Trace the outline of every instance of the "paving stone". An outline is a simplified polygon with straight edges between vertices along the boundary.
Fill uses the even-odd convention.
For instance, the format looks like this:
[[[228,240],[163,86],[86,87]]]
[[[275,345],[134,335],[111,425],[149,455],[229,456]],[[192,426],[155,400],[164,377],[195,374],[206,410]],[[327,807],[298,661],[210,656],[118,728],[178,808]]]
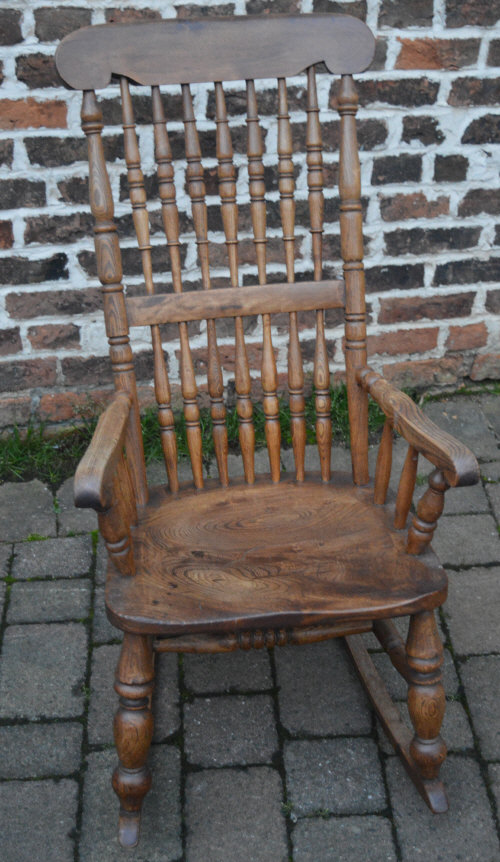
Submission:
[[[3,541],[13,541],[24,540],[31,535],[56,536],[56,517],[53,496],[49,489],[38,480],[24,483],[6,483],[0,486],[0,533]]]
[[[4,605],[5,604],[6,588],[6,584],[4,583],[0,583],[0,619],[2,618]]]
[[[199,693],[264,690],[272,687],[272,681],[268,651],[263,650],[237,651],[227,654],[201,656],[185,654],[183,658],[184,683],[192,692]]]
[[[58,513],[59,535],[67,535],[70,533],[87,533],[98,529],[97,514],[91,509],[82,509],[76,508],[74,504],[73,487],[73,477],[69,477],[60,487],[57,491],[56,496],[58,504]]]
[[[278,746],[272,699],[266,695],[257,695],[248,697],[232,695],[213,698],[198,698],[192,703],[185,704],[184,714],[185,748],[189,762],[206,767],[270,762]]]
[[[156,664],[156,682],[153,697],[154,731],[153,741],[158,742],[162,741],[178,731],[180,724],[179,693],[178,682],[178,654],[158,654]]]
[[[88,573],[92,560],[92,543],[90,537],[85,536],[24,543],[14,545],[14,558],[12,571],[13,577],[20,580],[34,578],[61,578],[76,577]]]
[[[497,810],[500,808],[500,764],[490,764],[488,767],[488,774],[490,786],[496,800]]]
[[[57,862],[74,862],[74,842],[71,836],[74,829],[77,810],[77,784],[74,780],[64,779],[59,781],[49,780],[33,782],[12,781],[0,785],[0,848],[4,862],[33,862],[33,860],[57,860]]]
[[[497,520],[500,520],[500,484],[486,484],[486,493],[489,501],[493,509],[494,514]]]
[[[479,398],[480,406],[488,424],[493,430],[497,437],[500,438],[500,397],[497,395],[484,395]]]
[[[62,718],[78,716],[83,712],[84,701],[82,689],[85,673],[87,642],[87,634],[84,626],[77,623],[54,623],[7,627],[4,636],[0,674],[0,718],[25,718],[29,719],[58,717]]]
[[[480,467],[481,476],[488,482],[500,482],[500,460],[490,462],[481,464]]]
[[[493,519],[490,515],[465,515],[449,516],[441,519],[432,541],[433,548],[442,564],[458,567],[470,565],[478,565],[498,562],[500,555],[500,537]]]
[[[475,568],[460,572],[450,572],[448,598],[443,609],[455,652],[459,654],[479,654],[493,652],[500,652],[500,628],[498,624],[500,617],[500,567],[484,569]]]
[[[60,581],[24,582],[17,583],[12,586],[7,619],[7,623],[34,622],[32,623],[86,618],[89,614],[91,583],[86,578],[73,581],[59,580]]]
[[[96,553],[96,583],[100,585],[105,584],[108,561],[108,554],[102,536],[99,536]]]
[[[483,657],[471,657],[461,666],[461,674],[474,727],[480,743],[481,753],[486,760],[500,760],[500,713],[498,709],[498,693],[500,689],[500,656],[485,656]]]
[[[394,667],[386,653],[380,652],[372,655],[372,659],[375,666],[386,686],[389,694],[394,700],[401,701],[406,701],[407,697],[407,684],[404,679]],[[448,649],[444,649],[444,661],[442,669],[443,683],[447,697],[456,697],[459,687],[459,681],[455,669],[452,657]]]
[[[333,446],[331,452],[331,467],[332,471],[350,472],[351,468],[351,463],[350,450],[344,447],[338,446]],[[305,446],[305,467],[306,471],[319,471],[320,467],[318,447],[314,444]],[[294,472],[295,468],[293,449],[282,450],[281,457],[282,466],[284,471]]]
[[[123,634],[121,630],[114,627],[110,622],[107,616],[105,608],[105,590],[103,586],[99,586],[95,588],[94,599],[93,634],[92,636],[95,643],[103,643],[111,641],[122,640]]]
[[[456,701],[447,701],[445,714],[441,730],[441,734],[447,745],[449,752],[462,752],[474,748],[474,741],[468,717],[462,704]],[[380,747],[385,754],[390,755],[396,754],[380,724],[377,721],[377,729]],[[409,729],[412,727],[406,702],[399,704],[402,717]]]
[[[245,771],[224,769],[199,771],[188,775],[186,787],[187,828],[186,851],[186,862],[233,862],[243,858],[252,862],[289,862],[285,823],[282,813],[282,786],[279,774],[270,767],[251,767]]]
[[[180,758],[178,750],[172,746],[153,746],[149,762],[153,771],[153,786],[144,801],[140,841],[138,846],[128,853],[119,847],[117,840],[118,800],[111,786],[111,776],[117,761],[115,751],[105,751],[93,753],[88,756],[84,787],[82,826],[80,845],[80,862],[122,862],[126,859],[131,859],[135,862],[173,862],[182,857],[180,803]]]
[[[44,724],[39,723],[0,727],[0,777],[6,779],[37,778],[50,775],[67,775],[79,771],[83,728],[79,722],[64,723]]]
[[[284,755],[288,796],[293,805],[293,812],[298,816],[328,811],[334,814],[356,814],[376,812],[384,809],[387,804],[376,743],[371,739],[355,738],[292,741],[286,744]]]
[[[269,473],[269,461],[267,448],[256,450],[254,458],[254,469],[257,474],[265,473]],[[228,458],[228,473],[230,477],[244,476],[243,462],[240,454],[229,453]],[[217,476],[217,469],[216,464],[213,460],[210,465],[209,472],[210,476]]]
[[[0,577],[6,576],[8,572],[8,567],[9,561],[12,555],[13,547],[9,542],[4,544],[0,544]]]
[[[472,758],[449,756],[441,769],[441,775],[446,783],[450,806],[446,814],[434,815],[427,807],[412,784],[397,757],[389,759],[387,766],[387,776],[403,862],[414,862],[421,859],[463,860],[463,862],[496,862],[500,857],[500,850],[486,791],[480,775],[479,766]]]
[[[113,743],[113,720],[118,704],[118,698],[113,688],[115,677],[115,672],[120,652],[120,645],[105,645],[93,649],[90,685],[90,699],[88,715],[88,736],[90,745]]]
[[[168,484],[167,474],[164,462],[159,460],[148,463],[146,470],[146,474],[148,486],[163,485]],[[187,458],[178,461],[178,477],[180,482],[192,480],[192,472],[190,462]],[[207,472],[204,466],[202,475],[207,476]]]
[[[454,398],[444,401],[427,403],[423,408],[428,417],[433,421],[443,430],[451,434],[470,447],[476,457],[487,460],[493,460],[498,457],[498,442],[489,427],[479,401],[473,398]]]
[[[298,649],[292,646],[275,650],[275,658],[279,691],[280,719],[290,733],[305,733],[317,735],[357,733],[370,733],[372,721],[371,713],[366,696],[357,678],[353,667],[340,641],[333,640],[321,643],[306,645]]]
[[[307,818],[299,821],[293,831],[294,862],[357,862],[393,862],[397,859],[392,836],[392,828],[389,820],[379,816],[369,815],[344,818]]]

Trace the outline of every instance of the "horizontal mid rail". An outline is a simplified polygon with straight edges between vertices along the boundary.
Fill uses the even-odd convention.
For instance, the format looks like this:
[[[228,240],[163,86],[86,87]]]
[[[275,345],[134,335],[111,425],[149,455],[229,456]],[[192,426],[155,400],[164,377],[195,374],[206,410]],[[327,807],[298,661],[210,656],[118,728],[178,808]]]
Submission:
[[[183,322],[295,311],[305,311],[318,309],[343,308],[345,303],[345,290],[343,280],[327,280],[316,282],[284,283],[244,287],[215,289],[207,291],[193,291],[186,293],[152,295],[126,299],[126,307],[129,326],[140,326],[155,325],[173,322]]]

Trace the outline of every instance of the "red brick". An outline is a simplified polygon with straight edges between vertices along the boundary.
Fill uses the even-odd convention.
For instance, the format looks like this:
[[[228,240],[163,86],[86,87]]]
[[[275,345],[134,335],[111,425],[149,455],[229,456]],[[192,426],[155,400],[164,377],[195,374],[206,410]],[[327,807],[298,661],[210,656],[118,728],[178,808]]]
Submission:
[[[477,58],[480,43],[480,39],[436,39],[426,38],[410,39],[397,37],[402,46],[396,62],[396,69],[444,69],[453,70],[472,65]]]
[[[35,33],[39,40],[43,42],[51,42],[60,40],[70,33],[79,28],[91,24],[91,10],[79,7],[75,8],[69,8],[62,6],[53,6],[36,9],[34,13],[35,19]]]
[[[455,106],[488,105],[497,105],[500,99],[500,78],[480,78],[464,77],[456,79],[453,83],[448,99],[449,104]]]
[[[22,345],[19,327],[0,330],[0,356],[7,356],[22,350]]]
[[[19,425],[26,425],[30,419],[31,409],[31,396],[16,394],[16,397],[6,396],[0,397],[0,427],[4,428],[8,426]]]
[[[382,0],[379,13],[379,26],[399,28],[414,27],[419,26],[430,27],[432,23],[433,8],[433,4],[432,0],[414,0],[411,3],[399,0]]]
[[[476,357],[470,375],[471,379],[475,381],[479,381],[487,379],[492,379],[496,380],[500,378],[500,353],[490,353]]]
[[[458,317],[465,317],[470,314],[475,294],[470,292],[426,297],[397,297],[385,298],[381,300],[378,323],[394,323],[406,321],[414,321],[424,319],[442,319]]]
[[[500,213],[500,194],[498,189],[478,188],[469,190],[460,203],[458,209],[458,216],[467,216],[476,215],[481,213],[494,214]]]
[[[116,8],[106,9],[106,21],[109,23],[131,23],[142,20],[154,20],[161,19],[161,15],[158,11],[150,9],[128,8],[122,9]]]
[[[181,19],[197,18],[205,15],[216,16],[234,15],[234,3],[229,4],[200,6],[188,4],[184,5],[176,5],[177,17]]]
[[[499,0],[446,0],[446,27],[457,27],[477,25],[483,27],[494,26],[500,16],[500,4]]]
[[[92,418],[102,412],[103,407],[108,403],[114,391],[112,388],[105,389],[95,389],[83,392],[68,391],[44,394],[40,399],[36,412],[37,419],[44,422],[62,422],[81,417]]]
[[[30,319],[36,317],[52,315],[68,315],[93,312],[102,307],[102,297],[100,288],[96,288],[11,293],[7,294],[5,302],[7,311],[12,318],[19,319]]]
[[[53,100],[40,102],[30,97],[25,99],[0,99],[0,128],[5,130],[35,128],[43,127],[48,128],[65,128],[67,124],[67,106],[63,101]]]
[[[399,388],[415,388],[419,390],[425,390],[433,387],[438,388],[445,386],[456,386],[464,372],[461,357],[457,356],[415,361],[410,361],[385,365],[383,369],[384,376]]]
[[[370,355],[375,354],[387,354],[391,355],[421,353],[434,349],[437,345],[437,339],[439,330],[436,326],[432,328],[424,328],[401,330],[368,336],[367,340],[368,352]]]
[[[500,314],[500,290],[489,290],[487,292],[485,306],[486,309],[494,314]]]
[[[486,344],[488,334],[485,322],[475,324],[471,324],[463,326],[450,326],[448,339],[445,346],[450,350],[466,350],[483,346]]]
[[[13,237],[12,222],[7,220],[3,221],[0,221],[0,249],[4,249],[12,247],[13,243]]]
[[[41,53],[19,56],[16,61],[16,75],[18,79],[27,85],[30,89],[63,86],[63,82],[60,77],[57,71],[54,58],[49,55]]]
[[[31,344],[34,349],[49,350],[80,348],[80,328],[73,324],[45,324],[43,325],[29,327],[28,332],[28,338]]]
[[[422,192],[417,192],[409,194],[397,194],[391,197],[380,196],[380,208],[383,221],[398,221],[413,218],[434,218],[440,215],[445,215],[449,213],[449,198],[445,196],[441,196],[434,200],[428,200]]]
[[[46,359],[19,360],[11,362],[6,362],[0,363],[0,391],[9,392],[14,392],[20,389],[30,389],[36,387],[44,387],[53,386],[56,381],[56,357],[51,357]]]

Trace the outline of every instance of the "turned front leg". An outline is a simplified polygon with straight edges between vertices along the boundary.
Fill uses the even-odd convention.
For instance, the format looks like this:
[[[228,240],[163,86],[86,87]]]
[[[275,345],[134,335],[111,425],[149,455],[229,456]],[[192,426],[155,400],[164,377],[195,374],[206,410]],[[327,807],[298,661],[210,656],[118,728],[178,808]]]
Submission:
[[[415,734],[410,745],[410,752],[424,780],[434,780],[438,778],[440,768],[446,756],[446,746],[440,735],[440,730],[445,710],[445,694],[441,679],[441,669],[443,662],[443,650],[433,611],[425,611],[411,616],[406,648],[409,670],[408,707]]]
[[[120,800],[119,839],[121,846],[134,847],[138,842],[142,802],[151,786],[151,773],[146,763],[153,732],[153,718],[150,706],[154,675],[154,667],[151,637],[125,633],[116,675],[115,689],[119,696],[119,707],[115,716],[114,727],[114,736],[119,758],[119,764],[113,775],[113,787]]]

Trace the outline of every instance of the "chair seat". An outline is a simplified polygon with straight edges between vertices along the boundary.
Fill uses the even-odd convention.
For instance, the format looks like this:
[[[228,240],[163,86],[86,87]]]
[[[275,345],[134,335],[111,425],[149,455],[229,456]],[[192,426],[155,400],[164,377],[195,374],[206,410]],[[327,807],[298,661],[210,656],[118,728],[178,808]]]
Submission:
[[[238,482],[225,489],[214,483],[199,491],[189,488],[174,496],[161,488],[154,489],[133,533],[137,575],[129,577],[119,575],[110,564],[106,595],[108,615],[113,624],[128,631],[177,635],[188,632],[233,631],[264,627],[269,628],[327,623],[342,620],[365,620],[406,614],[438,606],[446,599],[447,577],[431,551],[419,558],[404,553],[405,532],[391,529],[391,506],[374,506],[372,486],[354,487],[350,475],[338,474],[326,485],[314,474],[302,483],[287,475],[278,483],[272,485],[268,477],[259,477],[253,487]]]

